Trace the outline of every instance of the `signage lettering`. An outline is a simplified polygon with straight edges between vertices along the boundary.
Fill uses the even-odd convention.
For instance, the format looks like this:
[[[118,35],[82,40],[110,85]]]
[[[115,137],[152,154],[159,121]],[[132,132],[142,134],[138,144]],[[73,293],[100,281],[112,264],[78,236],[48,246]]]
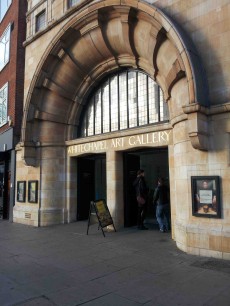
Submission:
[[[124,139],[122,138],[115,138],[117,139],[112,139],[111,147],[115,147],[115,148],[119,147],[123,147],[124,143]]]
[[[119,149],[125,147],[131,147],[155,144],[168,144],[170,140],[171,130],[169,131],[164,131],[149,133],[127,137],[113,138],[115,139],[99,141],[76,145],[69,146],[68,150],[68,154],[71,155],[89,152],[104,151],[105,151],[110,148],[115,148]]]

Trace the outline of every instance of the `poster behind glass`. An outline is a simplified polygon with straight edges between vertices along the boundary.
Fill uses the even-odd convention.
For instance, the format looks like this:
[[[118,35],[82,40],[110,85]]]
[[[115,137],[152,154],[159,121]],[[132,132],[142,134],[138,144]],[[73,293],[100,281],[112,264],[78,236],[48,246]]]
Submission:
[[[38,181],[28,181],[28,202],[33,203],[37,203],[38,199]]]
[[[206,217],[213,218],[221,218],[220,203],[220,190],[219,181],[220,181],[218,176],[191,176],[192,192],[192,205],[193,215],[196,216]]]
[[[20,202],[25,202],[26,190],[26,181],[18,181],[17,184],[17,201]]]

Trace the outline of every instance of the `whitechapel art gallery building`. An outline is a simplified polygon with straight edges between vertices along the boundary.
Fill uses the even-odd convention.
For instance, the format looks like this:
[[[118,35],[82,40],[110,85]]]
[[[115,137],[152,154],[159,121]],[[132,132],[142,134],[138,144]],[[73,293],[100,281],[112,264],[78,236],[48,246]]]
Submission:
[[[13,214],[14,222],[38,226],[46,226],[88,220],[90,200],[105,199],[117,229],[136,225],[136,201],[132,184],[138,169],[144,169],[149,190],[149,218],[155,218],[152,209],[151,196],[159,176],[165,177],[170,187],[170,200],[172,229],[171,236],[181,250],[193,254],[230,259],[230,62],[230,0],[186,1],[182,0],[140,1],[133,0],[77,1],[58,0],[52,1],[28,0],[26,51],[24,111],[21,140],[16,149],[16,179],[17,189]]]

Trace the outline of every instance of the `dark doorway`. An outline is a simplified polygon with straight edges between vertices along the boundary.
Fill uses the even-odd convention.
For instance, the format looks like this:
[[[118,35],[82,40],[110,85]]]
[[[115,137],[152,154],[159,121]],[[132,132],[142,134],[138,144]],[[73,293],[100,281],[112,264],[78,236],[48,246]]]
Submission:
[[[106,199],[106,158],[105,154],[96,154],[94,155],[90,155],[78,158],[77,164],[78,174],[77,183],[78,181],[77,188],[77,220],[84,220],[88,219],[90,203],[91,201],[101,199]]]
[[[136,177],[137,171],[140,167],[140,156],[132,154],[126,153],[124,155],[124,167],[125,171],[124,180],[125,200],[124,213],[124,227],[128,227],[136,225],[137,219],[137,211],[136,198],[135,191],[133,185],[133,183]]]
[[[4,161],[0,162],[0,219],[9,219],[9,214],[10,196],[10,172],[8,169],[8,162]]]
[[[156,186],[158,177],[164,177],[169,185],[169,176],[168,153],[168,148],[158,148],[154,149],[150,149],[138,150],[137,151],[127,152],[124,153],[124,223],[125,227],[135,226],[137,222],[137,204],[136,199],[135,190],[133,186],[133,182],[136,177],[138,169],[143,169],[145,172],[145,177],[148,188],[149,186],[149,191],[147,215],[146,222],[156,226],[155,208],[152,203],[153,193]]]

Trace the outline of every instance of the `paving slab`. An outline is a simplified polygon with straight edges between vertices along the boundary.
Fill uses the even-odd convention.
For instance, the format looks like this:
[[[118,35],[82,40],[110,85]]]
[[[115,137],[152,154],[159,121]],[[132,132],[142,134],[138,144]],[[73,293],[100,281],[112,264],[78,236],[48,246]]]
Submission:
[[[230,306],[230,261],[209,258],[186,254],[177,248],[169,233],[160,233],[156,227],[150,225],[149,231],[140,231],[135,227],[122,229],[116,232],[105,232],[105,238],[95,225],[90,228],[89,235],[86,235],[87,225],[86,221],[48,227],[36,228],[0,220],[0,306],[33,306],[37,305],[46,306],[75,306],[79,305],[92,306],[136,306],[140,305],[151,306],[195,306]]]

